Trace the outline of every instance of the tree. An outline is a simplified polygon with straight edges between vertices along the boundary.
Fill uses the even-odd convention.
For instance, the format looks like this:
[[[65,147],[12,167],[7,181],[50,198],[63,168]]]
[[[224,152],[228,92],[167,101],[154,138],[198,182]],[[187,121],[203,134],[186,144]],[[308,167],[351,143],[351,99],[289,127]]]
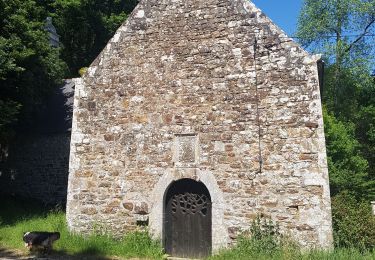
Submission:
[[[47,14],[43,8],[37,5],[36,1],[30,0],[16,0],[10,1],[4,0],[0,0],[0,46],[0,140],[6,136],[16,121],[22,118],[22,123],[26,124],[31,121],[32,115],[42,103],[44,99],[51,91],[55,87],[60,84],[64,74],[65,66],[64,62],[59,57],[59,50],[50,46],[47,32],[44,29],[45,21]]]
[[[329,169],[331,194],[333,196],[341,192],[349,192],[353,194],[358,198],[375,199],[375,181],[371,179],[368,173],[369,167],[368,161],[363,157],[360,143],[355,138],[355,125],[349,122],[345,123],[338,120],[331,114],[324,110],[325,133],[326,137],[327,155]]]
[[[324,93],[323,94],[325,131],[327,150],[327,154],[332,200],[333,223],[335,244],[339,246],[351,247],[355,246],[361,249],[373,248],[375,241],[374,232],[369,231],[374,224],[368,201],[375,199],[375,106],[375,83],[371,71],[374,65],[375,0],[304,0],[303,7],[300,14],[297,34],[301,43],[316,52],[322,52],[328,66],[325,73]]]
[[[369,164],[369,172],[370,176],[375,179],[375,102],[370,105],[362,107],[358,113],[357,118],[357,122],[356,135],[360,143],[361,143],[364,157],[368,160]]]
[[[61,40],[64,46],[62,56],[69,66],[71,76],[77,76],[78,72],[81,67],[87,67],[96,57],[104,47],[108,41],[113,35],[116,29],[126,20],[127,16],[134,8],[138,1],[136,0],[57,0],[49,5],[53,12],[54,21],[58,32],[61,36]]]
[[[330,157],[330,171],[332,178],[331,182],[337,187],[341,185],[337,181],[352,178],[351,173],[357,176],[367,174],[369,178],[375,179],[375,173],[374,169],[375,163],[374,149],[375,115],[374,107],[375,85],[374,80],[371,75],[375,60],[373,55],[375,51],[375,0],[305,0],[300,14],[297,34],[301,43],[315,52],[322,52],[327,65],[324,87],[323,102],[328,111],[325,117],[326,128],[327,141],[336,134],[343,134],[334,143],[336,145],[328,145],[328,154],[336,154]],[[349,160],[353,160],[351,166],[356,165],[353,161],[358,160],[358,156],[367,161],[370,168],[358,167],[364,163],[357,164],[357,167],[348,166]],[[334,133],[333,129],[339,132]],[[352,151],[348,151],[351,146]]]
[[[357,105],[356,102],[359,94],[370,80],[370,71],[375,63],[372,54],[374,54],[375,14],[375,0],[305,0],[300,14],[297,33],[301,43],[305,46],[309,46],[316,51],[324,52],[325,60],[330,64],[328,71],[328,80],[325,87],[324,100],[330,110],[334,111],[336,116],[340,116],[347,117]]]

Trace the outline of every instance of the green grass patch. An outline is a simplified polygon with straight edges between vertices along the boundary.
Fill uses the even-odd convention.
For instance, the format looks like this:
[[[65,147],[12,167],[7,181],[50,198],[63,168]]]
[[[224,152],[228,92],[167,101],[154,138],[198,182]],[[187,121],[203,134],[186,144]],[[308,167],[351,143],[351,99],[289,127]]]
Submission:
[[[360,250],[353,248],[340,248],[330,251],[313,250],[309,251],[302,251],[297,247],[292,244],[286,243],[279,246],[270,251],[264,248],[264,241],[256,241],[249,239],[241,239],[237,246],[229,250],[223,250],[217,255],[211,257],[207,260],[247,260],[251,259],[264,260],[355,260],[371,260],[375,259],[375,253],[372,251],[365,251],[361,252]]]
[[[267,260],[271,259],[280,260],[305,260],[323,260],[366,259],[375,259],[375,252],[368,250],[361,250],[354,248],[347,249],[345,248],[338,248],[332,251],[314,250],[303,250],[293,241],[284,236],[280,233],[279,226],[269,219],[265,219],[258,216],[252,223],[248,232],[243,234],[238,238],[238,242],[236,246],[229,250],[223,250],[217,255],[210,257],[209,260],[222,260],[226,259],[237,260],[245,260],[252,259]]]
[[[101,235],[94,235],[87,237],[70,234],[67,228],[65,214],[62,210],[54,210],[44,207],[39,204],[26,201],[21,201],[8,198],[0,198],[0,247],[9,248],[22,249],[26,252],[22,239],[23,233],[27,231],[60,231],[61,237],[54,245],[54,249],[57,254],[73,256],[86,256],[105,257],[116,256],[127,258],[163,259],[164,257],[160,243],[151,239],[147,232],[139,232],[129,233],[121,239],[115,239],[109,236]],[[267,260],[271,259],[284,260],[304,259],[309,260],[375,259],[375,252],[370,250],[361,250],[354,248],[340,248],[330,251],[320,251],[316,250],[304,251],[281,235],[277,226],[270,221],[263,221],[258,218],[251,225],[249,234],[244,234],[239,237],[237,245],[229,250],[223,250],[218,254],[208,258],[208,260],[245,260],[252,259]]]
[[[163,256],[163,251],[159,242],[152,240],[147,232],[137,232],[129,233],[121,239],[115,239],[109,236],[103,235],[93,235],[86,237],[71,234],[67,228],[65,214],[63,211],[49,210],[38,205],[31,205],[28,203],[6,199],[1,200],[5,202],[0,205],[0,246],[8,248],[13,248],[24,249],[24,244],[22,240],[23,233],[29,231],[59,231],[61,235],[60,239],[54,243],[54,250],[59,253],[70,255],[116,256],[128,258],[132,257],[152,259],[161,259]]]

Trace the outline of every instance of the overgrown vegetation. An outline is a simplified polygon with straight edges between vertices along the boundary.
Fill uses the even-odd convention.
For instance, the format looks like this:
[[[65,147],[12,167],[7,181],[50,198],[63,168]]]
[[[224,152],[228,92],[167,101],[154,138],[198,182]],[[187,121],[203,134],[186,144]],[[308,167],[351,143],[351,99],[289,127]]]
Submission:
[[[270,220],[258,218],[257,217],[252,223],[249,232],[244,234],[238,238],[238,244],[232,249],[223,251],[219,254],[208,259],[213,260],[229,259],[234,260],[263,259],[283,259],[287,260],[298,259],[317,259],[315,260],[324,259],[374,259],[375,255],[375,252],[367,250],[359,250],[353,247],[338,247],[332,251],[325,251],[313,250],[309,251],[303,250],[293,241],[286,236],[282,236],[277,225]]]
[[[333,216],[333,222],[335,243],[336,247],[356,248],[363,251],[369,248],[373,248],[375,244],[375,218],[372,214],[367,201],[357,199],[352,195],[347,192],[343,192],[332,198]]]
[[[115,239],[108,235],[93,235],[86,237],[70,234],[67,229],[65,215],[64,211],[58,210],[48,210],[35,203],[17,201],[7,198],[3,198],[0,207],[0,217],[3,221],[0,224],[0,246],[11,248],[18,248],[27,251],[24,247],[22,237],[24,232],[41,230],[46,231],[60,231],[61,237],[54,245],[55,251],[60,254],[76,256],[78,255],[109,256],[119,256],[128,258],[133,257],[152,259],[162,259],[163,252],[159,242],[151,239],[147,232],[142,231],[125,234],[123,238],[119,239]]]
[[[94,60],[117,29],[126,19],[128,15],[134,8],[139,0],[57,0],[55,1],[45,1],[44,6],[50,10],[51,15],[54,19],[54,23],[58,31],[61,36],[61,40],[64,46],[62,53],[62,59],[68,63],[70,76],[78,76],[78,72],[80,68],[89,66],[92,61]]]
[[[323,58],[326,62],[325,81],[322,99],[325,107],[324,116],[328,163],[332,201],[334,237],[336,247],[354,247],[361,251],[374,248],[375,244],[375,223],[374,218],[371,214],[370,201],[375,200],[375,80],[374,72],[375,64],[374,56],[375,52],[375,0],[304,0],[299,20],[297,34],[300,42],[314,52],[323,53]]]
[[[22,129],[29,129],[33,122],[33,117],[41,110],[46,99],[58,86],[62,84],[62,79],[79,76],[78,72],[81,67],[87,67],[104,47],[115,31],[137,4],[139,0],[11,0],[0,0],[0,134],[0,160],[2,151],[14,134]],[[49,36],[45,29],[46,20],[48,16],[53,18],[53,22],[60,37],[61,44],[60,48],[53,48],[49,42]]]
[[[50,46],[48,35],[44,28],[45,24],[45,20],[48,14],[46,10],[36,2],[31,0],[0,0],[0,109],[0,144],[5,144],[15,127],[15,123],[27,126],[32,120],[33,115],[43,103],[46,97],[61,83],[67,68],[65,63],[60,57],[60,49]]]
[[[164,259],[163,251],[158,241],[153,241],[146,232],[127,233],[122,239],[115,239],[107,235],[94,235],[86,237],[70,234],[66,226],[65,213],[60,210],[51,210],[29,201],[21,201],[8,198],[1,198],[0,211],[0,247],[23,249],[26,254],[27,252],[23,245],[22,237],[24,232],[32,230],[57,231],[61,232],[61,238],[54,245],[54,254],[58,254],[78,257],[100,257],[117,256],[125,258],[131,258]],[[369,222],[374,222],[363,203],[361,213],[366,214],[368,222],[363,223],[351,222],[349,218],[344,218],[356,212],[340,211],[346,200],[354,210],[356,201],[347,201],[348,197],[343,195],[339,201],[334,203],[339,210],[335,214],[342,214],[335,218],[339,221],[334,225],[346,225],[344,228],[340,227],[336,230],[347,230],[347,234],[337,234],[340,238],[341,243],[337,245],[336,249],[330,252],[318,251],[302,251],[296,243],[281,234],[278,225],[270,220],[258,217],[251,224],[248,232],[243,233],[238,239],[237,245],[232,250],[223,250],[218,254],[207,259],[212,260],[229,259],[233,260],[264,259],[360,259],[375,259],[375,253],[367,249],[366,243],[373,244],[374,233],[373,229],[368,229]],[[357,245],[356,240],[364,245],[360,250]],[[369,234],[365,237],[360,236],[364,234]],[[359,215],[355,215],[358,220]]]

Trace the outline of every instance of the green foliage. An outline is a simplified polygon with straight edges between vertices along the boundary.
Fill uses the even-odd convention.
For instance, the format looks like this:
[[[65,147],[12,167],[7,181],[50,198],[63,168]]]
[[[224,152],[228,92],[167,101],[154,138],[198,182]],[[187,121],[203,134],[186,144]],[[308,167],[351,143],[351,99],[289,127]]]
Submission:
[[[309,260],[314,259],[318,260],[335,259],[345,259],[349,260],[354,259],[374,259],[375,255],[375,252],[362,248],[362,250],[355,249],[354,247],[338,247],[332,251],[314,250],[303,250],[293,241],[280,234],[278,226],[270,220],[262,219],[258,218],[252,223],[249,234],[248,232],[239,237],[237,245],[234,248],[223,250],[217,254],[207,259],[214,260],[226,259],[237,260],[260,259],[268,260],[273,259],[297,260],[304,259]],[[361,223],[356,226],[366,226]],[[368,233],[373,233],[372,231],[368,231]],[[362,232],[363,236],[366,233]],[[344,246],[351,246],[347,244]],[[349,226],[351,229],[353,226]]]
[[[300,14],[297,34],[302,44],[309,47],[315,52],[323,53],[327,66],[325,74],[323,101],[326,109],[324,112],[325,130],[331,190],[335,239],[336,245],[357,247],[361,249],[373,247],[375,243],[370,234],[365,229],[364,222],[372,230],[371,218],[369,214],[369,201],[375,199],[375,137],[375,83],[371,73],[374,67],[374,55],[375,40],[371,35],[375,34],[375,0],[305,0]],[[344,201],[348,199],[348,206]]]
[[[327,54],[326,56],[337,55],[336,59],[343,54],[352,51],[358,54],[368,55],[368,52],[363,48],[364,44],[373,44],[371,38],[359,37],[363,33],[369,34],[374,31],[375,1],[371,0],[304,0],[302,9],[300,13],[297,31],[297,36],[301,38],[301,43],[306,46],[315,43],[315,47],[321,48],[320,50]],[[347,36],[349,35],[357,35],[355,36]]]
[[[36,230],[53,231],[59,231],[61,235],[60,239],[54,244],[54,248],[57,254],[72,256],[80,256],[84,257],[88,255],[97,256],[112,256],[116,255],[128,258],[139,257],[150,259],[162,259],[163,253],[160,243],[151,239],[147,232],[142,231],[129,233],[125,234],[124,238],[115,239],[108,235],[99,235],[95,234],[85,237],[73,234],[68,231],[64,212],[57,210],[48,210],[32,202],[19,201],[6,198],[2,198],[0,206],[0,217],[3,221],[0,225],[0,246],[20,249],[24,248],[22,238],[23,232]]]
[[[281,242],[282,236],[279,229],[279,226],[272,221],[271,219],[262,218],[261,219],[259,215],[252,223],[249,230],[250,234],[250,240],[245,236],[240,236],[239,241],[242,247],[247,247],[251,251],[263,252],[267,253],[271,253],[279,247]]]
[[[11,101],[1,100],[0,98],[0,133],[4,131],[4,128],[17,120],[17,116],[21,107],[22,106],[18,103],[14,101],[10,100]]]
[[[351,63],[338,68],[336,63],[328,66],[325,72],[325,79],[324,86],[323,101],[328,110],[333,112],[338,118],[348,121],[356,121],[355,119],[359,110],[367,103],[371,103],[370,98],[374,95],[375,91],[373,83],[373,79],[370,75],[370,64],[362,59],[363,63],[353,60]]]
[[[325,133],[326,137],[327,153],[330,178],[331,191],[332,197],[342,191],[349,191],[353,193],[358,197],[375,197],[375,182],[368,177],[368,161],[362,156],[360,143],[355,138],[355,124],[348,122],[343,122],[338,120],[331,114],[324,110]]]
[[[335,243],[337,247],[344,247],[348,248],[355,247],[361,250],[371,249],[375,244],[375,219],[371,211],[371,207],[368,202],[361,200],[357,200],[354,196],[347,192],[342,192],[332,199],[334,233]]]
[[[375,62],[374,55],[375,42],[373,37],[367,37],[375,33],[375,0],[305,0],[300,14],[297,33],[301,43],[306,46],[310,46],[315,52],[319,52],[324,54],[324,58],[328,66],[324,91],[323,95],[323,99],[328,109],[333,112],[337,116],[345,118],[347,120],[351,120],[353,115],[360,105],[358,99],[362,92],[372,81],[370,74]]]
[[[126,20],[128,14],[131,12],[138,2],[137,0],[58,0],[50,5],[53,10],[54,23],[58,32],[61,36],[61,40],[64,46],[62,54],[63,58],[69,66],[71,76],[77,76],[77,73],[80,68],[89,66],[97,56],[114,33],[117,28]]]
[[[245,251],[248,249],[241,247],[243,246],[239,245],[231,250],[223,250],[217,255],[207,258],[210,260],[247,260],[251,259],[268,260],[354,260],[371,260],[375,258],[375,253],[372,251],[364,251],[362,252],[356,249],[352,248],[339,248],[331,251],[307,250],[302,252],[294,247],[292,245],[291,247],[286,245],[271,254],[260,252]]]
[[[228,250],[224,250],[218,255],[208,258],[211,259],[269,259],[273,257],[282,255],[286,252],[286,256],[293,251],[293,254],[298,253],[298,248],[289,243],[283,243],[287,240],[283,240],[283,239],[279,229],[279,226],[270,219],[262,218],[258,215],[252,222],[249,230],[245,232],[237,238],[237,245],[232,249]],[[289,253],[284,251],[288,246]]]
[[[88,68],[86,67],[81,67],[83,68],[79,69],[79,75],[82,77],[86,72]]]
[[[375,101],[373,104],[366,106],[362,107],[357,115],[357,119],[356,121],[358,126],[356,130],[356,135],[358,139],[362,146],[363,153],[365,157],[369,163],[369,175],[375,180],[375,105]]]
[[[60,83],[64,75],[65,65],[59,57],[59,50],[50,46],[47,33],[44,29],[44,22],[47,15],[46,11],[33,0],[16,0],[12,1],[0,0],[0,16],[2,17],[0,21],[0,105],[1,109],[0,116],[0,137],[16,121],[22,117],[22,124],[31,120],[31,116],[42,103],[45,97]]]

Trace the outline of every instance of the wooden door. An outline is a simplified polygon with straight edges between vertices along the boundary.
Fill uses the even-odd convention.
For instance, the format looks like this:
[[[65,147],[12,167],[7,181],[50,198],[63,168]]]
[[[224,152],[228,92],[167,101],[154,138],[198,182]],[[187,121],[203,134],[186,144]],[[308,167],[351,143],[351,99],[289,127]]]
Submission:
[[[164,224],[164,245],[167,254],[176,257],[199,258],[205,257],[211,254],[212,235],[211,199],[208,191],[203,183],[188,179],[183,179],[173,183],[168,190],[165,199]]]

